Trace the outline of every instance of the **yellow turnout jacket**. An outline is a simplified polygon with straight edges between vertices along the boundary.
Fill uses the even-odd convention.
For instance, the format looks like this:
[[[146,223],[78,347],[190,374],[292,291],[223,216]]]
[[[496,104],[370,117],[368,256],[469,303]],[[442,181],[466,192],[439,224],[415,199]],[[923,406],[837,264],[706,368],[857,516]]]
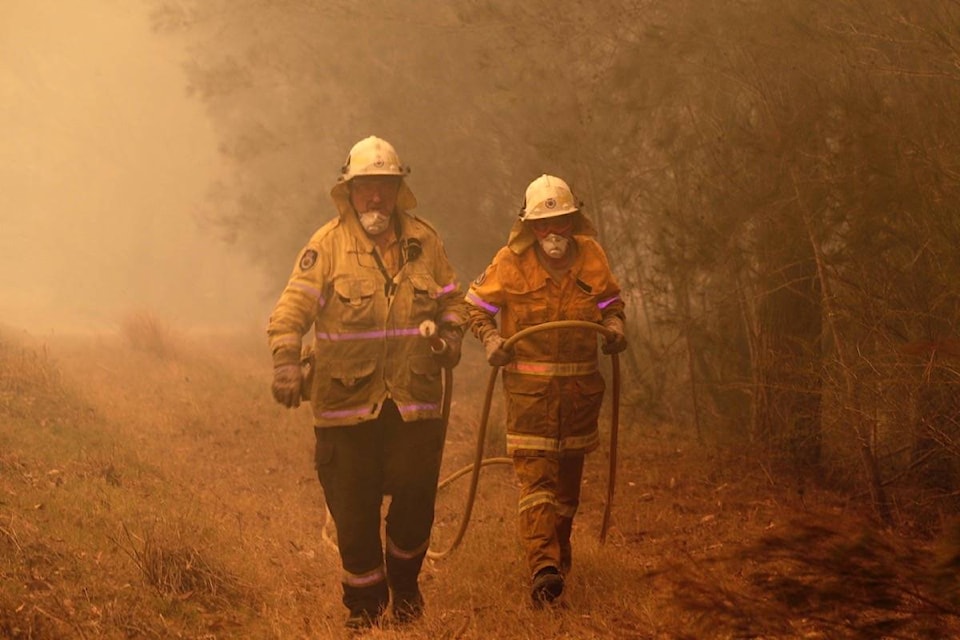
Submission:
[[[341,215],[318,230],[300,253],[296,266],[269,319],[267,331],[275,365],[299,363],[302,337],[312,328],[314,333],[314,374],[309,394],[316,425],[322,427],[349,425],[377,418],[385,400],[392,397],[405,421],[441,417],[442,388],[441,368],[418,329],[423,320],[433,320],[441,330],[461,332],[466,320],[462,291],[436,231],[420,218],[400,210],[395,213],[402,258],[399,271],[392,279],[383,265],[383,259],[361,227],[354,213],[341,205]]]

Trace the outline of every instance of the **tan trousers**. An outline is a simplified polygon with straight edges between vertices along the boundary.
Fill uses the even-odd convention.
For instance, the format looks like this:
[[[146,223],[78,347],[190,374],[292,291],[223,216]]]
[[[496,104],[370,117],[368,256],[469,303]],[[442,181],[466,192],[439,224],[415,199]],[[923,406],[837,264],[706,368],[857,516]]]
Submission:
[[[524,546],[531,577],[545,567],[555,567],[563,573],[569,572],[572,560],[571,539],[573,520],[579,504],[584,454],[559,457],[520,455],[514,457],[515,474],[520,487],[519,508],[519,527],[520,539]]]

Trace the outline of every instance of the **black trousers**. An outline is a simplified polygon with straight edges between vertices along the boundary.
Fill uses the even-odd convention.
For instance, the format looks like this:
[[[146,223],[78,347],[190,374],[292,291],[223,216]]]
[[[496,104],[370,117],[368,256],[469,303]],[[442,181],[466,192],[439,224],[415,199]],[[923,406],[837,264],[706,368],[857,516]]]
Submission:
[[[316,428],[316,466],[327,504],[336,526],[339,550],[344,573],[344,603],[354,612],[360,610],[372,614],[386,606],[387,588],[385,582],[387,568],[396,567],[395,572],[405,575],[390,576],[390,585],[401,585],[404,590],[416,589],[416,581],[429,539],[434,517],[435,501],[444,441],[444,427],[440,419],[404,422],[393,402],[387,400],[378,419],[351,426]],[[389,552],[402,561],[384,563],[384,543],[381,538],[381,505],[388,494],[391,498],[385,521]]]

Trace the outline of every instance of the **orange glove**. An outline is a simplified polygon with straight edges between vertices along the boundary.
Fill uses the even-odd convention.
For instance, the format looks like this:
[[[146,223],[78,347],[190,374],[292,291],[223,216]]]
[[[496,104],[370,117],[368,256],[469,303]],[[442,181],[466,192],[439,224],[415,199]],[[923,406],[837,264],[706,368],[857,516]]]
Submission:
[[[602,352],[607,355],[616,354],[626,350],[628,344],[624,332],[624,325],[622,320],[616,316],[611,316],[603,320],[603,326],[607,328],[609,332],[604,343],[601,347]]]
[[[492,331],[486,337],[483,342],[488,363],[492,366],[504,366],[513,360],[513,353],[503,348],[505,340],[498,332]]]

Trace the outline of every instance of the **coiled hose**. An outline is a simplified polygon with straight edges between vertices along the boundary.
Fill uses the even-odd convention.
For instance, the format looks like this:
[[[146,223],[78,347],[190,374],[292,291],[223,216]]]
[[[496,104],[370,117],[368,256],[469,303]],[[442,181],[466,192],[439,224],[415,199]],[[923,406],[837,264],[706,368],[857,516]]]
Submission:
[[[508,457],[482,458],[493,393],[500,367],[493,365],[487,384],[477,437],[475,462],[456,471],[438,484],[438,490],[467,473],[471,473],[470,483],[467,500],[458,530],[453,541],[446,549],[440,550],[428,549],[427,558],[440,559],[447,557],[461,543],[468,526],[477,491],[480,469],[484,466],[495,464],[512,464],[513,459]],[[611,354],[612,374],[612,407],[608,480],[605,504],[599,538],[601,544],[605,543],[612,507],[616,478],[620,385],[619,354]],[[590,329],[609,336],[610,331],[600,324],[576,320],[562,320],[549,322],[523,329],[505,340],[503,348],[509,349],[518,341],[530,335],[541,331],[574,328]],[[445,393],[445,405],[450,394]]]
[[[500,370],[500,366],[493,366],[487,384],[477,437],[475,461],[457,470],[438,483],[438,491],[466,474],[471,473],[467,499],[463,515],[453,541],[447,548],[442,550],[428,549],[426,557],[435,560],[446,558],[459,546],[467,530],[476,496],[479,480],[479,472],[482,467],[497,464],[513,464],[512,457],[483,458],[483,453],[489,417],[496,380]],[[605,543],[611,512],[616,479],[617,454],[619,421],[620,372],[618,354],[611,354],[612,374],[612,404],[609,463],[606,499],[599,537],[600,544]],[[550,321],[524,329],[505,340],[503,348],[509,349],[518,341],[530,335],[541,331],[574,328],[590,329],[607,336],[611,332],[602,325],[593,322],[574,320]],[[444,429],[448,423],[452,397],[453,382],[452,369],[444,368],[442,415]],[[327,507],[321,534],[323,541],[336,549],[336,545],[328,529],[334,522]]]

